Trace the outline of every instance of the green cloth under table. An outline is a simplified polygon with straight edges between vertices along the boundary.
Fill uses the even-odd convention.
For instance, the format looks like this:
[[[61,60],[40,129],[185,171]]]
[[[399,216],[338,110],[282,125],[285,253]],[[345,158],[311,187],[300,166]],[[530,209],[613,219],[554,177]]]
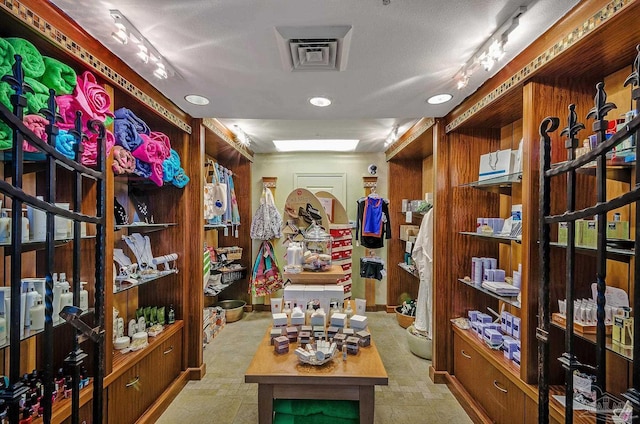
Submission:
[[[311,416],[320,414],[326,417],[331,417],[345,419],[350,423],[354,419],[357,421],[359,417],[359,405],[357,401],[341,400],[316,400],[310,399],[306,400],[298,399],[275,399],[273,405],[274,412],[295,416]],[[311,420],[310,422],[320,422]]]
[[[304,416],[300,415],[293,415],[281,413],[276,413],[275,415],[274,424],[359,424],[359,418],[353,419],[332,417],[322,414],[316,414]]]

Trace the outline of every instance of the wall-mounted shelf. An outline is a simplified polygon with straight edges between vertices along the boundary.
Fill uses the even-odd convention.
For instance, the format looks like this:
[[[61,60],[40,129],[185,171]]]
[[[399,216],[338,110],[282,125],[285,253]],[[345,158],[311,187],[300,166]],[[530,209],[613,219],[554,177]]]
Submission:
[[[521,243],[521,239],[517,238],[518,237],[503,236],[491,234],[487,234],[472,232],[459,232],[459,234],[470,236],[497,242],[500,243],[509,244],[512,242]]]
[[[502,194],[511,194],[511,188],[513,183],[521,183],[522,177],[522,172],[520,172],[489,179],[462,184],[461,187],[470,187],[483,190],[501,193]]]
[[[19,340],[25,340],[33,337],[39,334],[44,333],[44,329],[31,331],[29,328],[24,328],[24,335]],[[84,317],[94,312],[93,307],[82,313],[80,317]],[[59,327],[67,323],[64,321],[59,321],[58,323],[54,323],[53,326],[54,328]],[[9,347],[9,341],[7,337],[7,343],[0,345],[0,350],[5,349],[3,348]]]
[[[177,223],[159,223],[155,224],[139,223],[131,223],[133,224],[119,225],[115,225],[115,231],[126,229],[134,229],[138,231],[147,233],[162,230],[170,227],[177,226]]]
[[[626,348],[619,345],[613,343],[610,335],[606,335],[606,342],[605,346],[607,350],[615,353],[625,359],[629,361],[633,361],[633,348]],[[585,340],[594,345],[596,344],[596,334],[585,334],[578,332],[574,331],[574,335],[579,338]],[[566,330],[564,326],[552,320],[551,323],[554,327],[558,328],[564,331]]]
[[[225,224],[205,224],[204,227],[205,231],[210,230],[215,230],[224,229],[228,226]]]
[[[169,275],[175,274],[179,271],[175,270],[170,270],[166,271],[158,271],[158,274],[153,275],[153,277],[143,278],[138,278],[136,283],[132,283],[125,281],[120,281],[116,280],[116,283],[114,287],[114,294],[126,291],[135,287],[138,287],[148,283],[165,277]]]
[[[398,263],[398,266],[405,271],[411,275],[417,278],[420,278],[417,269],[414,268],[416,267],[409,267],[411,266],[404,264],[406,263]]]
[[[615,248],[607,246],[607,258],[610,259],[622,262],[630,262],[631,258],[635,257],[635,251],[632,249],[625,249]],[[597,248],[593,247],[589,247],[575,246],[576,252],[578,253],[592,256],[596,256],[597,252]],[[552,247],[566,249],[567,245],[556,242],[551,242],[550,245]]]
[[[37,250],[41,250],[45,248],[45,241],[38,241],[31,240],[22,242],[22,252],[28,252]],[[73,242],[73,238],[65,238],[63,239],[57,239],[54,241],[55,247],[57,247]],[[0,243],[0,247],[6,248],[4,251],[5,256],[10,256],[12,253],[10,248],[12,243]],[[82,236],[81,238],[82,240],[95,239],[95,235],[90,236]]]
[[[511,297],[501,296],[495,293],[480,286],[475,285],[473,282],[462,279],[458,279],[459,282],[488,295],[513,306],[517,308],[521,308],[521,303],[517,299],[517,297]]]

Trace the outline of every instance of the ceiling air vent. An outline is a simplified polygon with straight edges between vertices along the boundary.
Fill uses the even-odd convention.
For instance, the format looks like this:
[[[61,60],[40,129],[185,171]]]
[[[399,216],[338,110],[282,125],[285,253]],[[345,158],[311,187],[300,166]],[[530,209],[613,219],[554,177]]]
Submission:
[[[331,26],[327,27],[276,27],[276,36],[283,66],[288,71],[340,71],[346,69],[347,58],[351,37],[351,26]]]

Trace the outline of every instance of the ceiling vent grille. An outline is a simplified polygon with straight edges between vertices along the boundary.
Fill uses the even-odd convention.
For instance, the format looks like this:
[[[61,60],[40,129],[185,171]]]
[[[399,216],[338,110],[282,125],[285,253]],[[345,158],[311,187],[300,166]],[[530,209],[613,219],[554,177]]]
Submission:
[[[279,27],[275,29],[283,67],[288,71],[340,71],[346,68],[348,54],[351,37],[351,26],[333,26],[329,27]]]

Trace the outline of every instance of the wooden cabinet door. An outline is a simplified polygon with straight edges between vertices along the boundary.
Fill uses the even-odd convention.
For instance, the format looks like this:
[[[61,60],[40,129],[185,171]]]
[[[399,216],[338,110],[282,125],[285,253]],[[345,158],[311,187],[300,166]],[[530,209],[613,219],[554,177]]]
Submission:
[[[140,375],[140,370],[138,365],[134,365],[108,387],[108,422],[123,424],[134,423],[146,408],[142,403],[142,398],[143,388],[142,384],[143,376]]]
[[[469,344],[454,333],[454,374],[470,395],[480,403],[482,404],[483,393],[486,389],[486,383],[488,379],[487,370],[490,366],[488,362]]]
[[[525,408],[525,394],[495,367],[490,366],[489,380],[484,383],[485,400],[483,404],[489,415],[497,424],[508,424],[525,422],[524,410]]]
[[[158,352],[161,357],[164,382],[165,389],[173,380],[177,378],[180,373],[182,366],[182,331],[180,331],[164,342]]]

